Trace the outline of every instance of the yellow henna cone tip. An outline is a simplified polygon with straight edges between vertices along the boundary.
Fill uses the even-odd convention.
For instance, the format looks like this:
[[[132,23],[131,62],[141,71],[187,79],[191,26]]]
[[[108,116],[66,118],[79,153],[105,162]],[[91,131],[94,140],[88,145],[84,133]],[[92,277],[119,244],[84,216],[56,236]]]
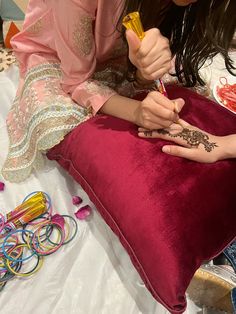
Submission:
[[[145,36],[145,35],[141,21],[139,12],[132,12],[134,13],[130,13],[123,18],[123,24],[126,28],[127,30],[130,29],[134,31],[136,33],[140,40],[142,40]]]
[[[7,223],[12,222],[15,226],[17,228],[26,223],[40,216],[46,212],[47,210],[46,198],[42,192],[39,192],[34,195],[25,201],[20,205],[12,211],[6,215],[7,221]]]

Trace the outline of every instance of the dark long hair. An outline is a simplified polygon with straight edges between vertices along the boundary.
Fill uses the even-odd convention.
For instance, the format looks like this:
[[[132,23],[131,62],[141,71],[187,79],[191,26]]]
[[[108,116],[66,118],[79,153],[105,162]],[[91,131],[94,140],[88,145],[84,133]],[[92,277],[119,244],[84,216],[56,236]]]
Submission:
[[[188,6],[183,7],[175,5],[171,0],[127,0],[120,21],[125,14],[139,10],[145,30],[154,27],[158,27],[163,35],[169,38],[172,52],[176,57],[175,70],[179,81],[187,86],[193,86],[197,83],[204,84],[199,74],[199,70],[204,63],[208,58],[212,58],[219,53],[223,56],[227,70],[232,74],[235,75],[233,63],[229,55],[229,50],[236,28],[236,0],[200,0]]]

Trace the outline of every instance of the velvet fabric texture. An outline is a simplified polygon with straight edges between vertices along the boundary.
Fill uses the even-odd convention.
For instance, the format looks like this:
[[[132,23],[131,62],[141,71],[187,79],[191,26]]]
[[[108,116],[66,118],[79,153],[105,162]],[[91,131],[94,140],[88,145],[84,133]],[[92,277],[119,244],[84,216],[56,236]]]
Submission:
[[[201,164],[162,153],[161,148],[165,142],[157,139],[140,139],[137,135],[137,127],[125,121],[111,117],[99,115],[80,125],[75,129],[58,145],[48,152],[48,158],[55,160],[73,176],[81,185],[88,194],[107,223],[117,235],[130,256],[133,263],[148,288],[155,298],[160,302],[172,313],[183,313],[186,307],[185,292],[195,272],[202,262],[216,256],[235,238],[236,204],[235,182],[236,178],[236,160],[221,161],[213,164]],[[172,86],[167,89],[170,99],[181,97],[185,99],[186,104],[181,115],[185,120],[208,131],[218,135],[224,135],[236,132],[236,116],[213,102],[186,89]]]

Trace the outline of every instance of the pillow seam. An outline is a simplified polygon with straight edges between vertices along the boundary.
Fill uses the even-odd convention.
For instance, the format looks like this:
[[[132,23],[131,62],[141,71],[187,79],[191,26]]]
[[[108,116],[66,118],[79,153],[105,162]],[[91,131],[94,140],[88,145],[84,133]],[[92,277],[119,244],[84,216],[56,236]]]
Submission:
[[[87,185],[90,190],[94,196],[95,198],[105,211],[115,225],[121,236],[131,251],[134,257],[141,269],[143,274],[155,296],[162,302],[169,311],[175,311],[175,313],[182,313],[185,311],[186,307],[186,301],[184,308],[180,310],[177,310],[169,307],[166,303],[159,295],[153,287],[149,280],[149,279],[140,262],[133,250],[128,241],[121,231],[118,225],[109,212],[106,208],[102,203],[91,186],[84,177],[75,167],[73,163],[70,159],[65,159],[62,155],[58,154],[53,156],[54,159],[59,158],[66,162],[69,162],[73,169]]]

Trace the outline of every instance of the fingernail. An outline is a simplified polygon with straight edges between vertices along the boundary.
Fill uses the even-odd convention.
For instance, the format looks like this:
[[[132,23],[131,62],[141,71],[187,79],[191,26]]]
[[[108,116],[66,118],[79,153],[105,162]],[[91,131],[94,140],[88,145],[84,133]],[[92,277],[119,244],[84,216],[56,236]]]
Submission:
[[[182,99],[177,99],[179,100],[174,102],[175,104],[175,112],[178,113],[181,111],[184,105],[184,100]]]
[[[177,114],[178,113],[182,110],[181,109],[178,103],[175,102],[175,106],[174,110]]]
[[[167,153],[167,154],[170,153],[170,147],[168,146],[163,146],[162,148],[162,152]]]

